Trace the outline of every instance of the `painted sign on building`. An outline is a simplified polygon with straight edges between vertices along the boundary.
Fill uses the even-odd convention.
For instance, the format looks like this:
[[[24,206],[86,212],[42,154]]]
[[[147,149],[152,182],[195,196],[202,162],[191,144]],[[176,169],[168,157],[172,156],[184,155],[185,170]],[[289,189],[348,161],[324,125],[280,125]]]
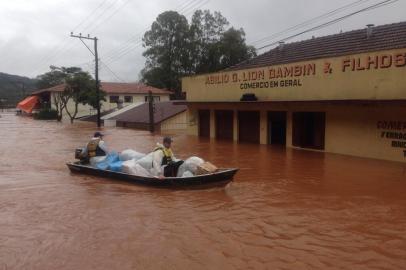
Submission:
[[[406,159],[406,121],[378,121],[377,124],[377,129],[379,130],[380,134],[380,138],[387,140],[390,142],[390,146],[395,149],[399,149],[399,150]]]
[[[242,94],[249,92],[255,93],[260,100],[323,100],[368,99],[406,99],[406,92],[403,87],[406,83],[406,50],[395,50],[326,59],[249,69],[223,72],[184,78],[182,82],[183,88],[187,93],[187,99],[191,101],[203,101],[239,100]]]

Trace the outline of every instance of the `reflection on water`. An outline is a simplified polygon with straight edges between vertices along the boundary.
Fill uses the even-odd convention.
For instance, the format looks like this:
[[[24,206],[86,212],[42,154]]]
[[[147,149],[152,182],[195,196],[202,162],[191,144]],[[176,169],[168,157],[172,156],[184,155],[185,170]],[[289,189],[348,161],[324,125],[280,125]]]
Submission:
[[[79,122],[74,125],[38,121],[4,114],[0,120],[0,251],[0,269],[314,269],[406,269],[406,164],[397,163],[255,145],[211,141],[183,135],[175,135],[174,151],[179,157],[200,156],[222,167],[237,167],[241,168],[233,183],[226,187],[203,190],[173,190],[155,189],[70,173],[64,163],[73,159],[73,148],[84,144],[94,131],[93,124]],[[112,149],[121,150],[130,147],[147,153],[161,137],[151,135],[147,132],[116,128],[105,130],[107,142]]]

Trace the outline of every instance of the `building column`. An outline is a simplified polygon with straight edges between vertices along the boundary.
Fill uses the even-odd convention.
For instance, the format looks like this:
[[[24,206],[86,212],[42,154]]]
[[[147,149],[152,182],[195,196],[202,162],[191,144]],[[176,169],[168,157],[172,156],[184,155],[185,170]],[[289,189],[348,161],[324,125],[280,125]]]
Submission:
[[[286,126],[287,124],[286,131],[286,147],[290,147],[289,148],[293,147],[292,143],[293,129],[292,113],[291,111],[287,111],[287,115]]]
[[[267,138],[268,133],[267,130],[267,111],[261,110],[260,113],[260,144],[266,144],[268,143]]]
[[[215,116],[215,112],[212,108],[210,111],[210,138],[214,138],[216,137],[216,133]]]
[[[235,110],[233,112],[233,141],[238,141],[238,131],[239,133],[238,126],[238,112],[239,111]]]
[[[193,109],[189,107],[187,111],[187,113],[186,126],[188,135],[189,135],[199,136],[199,125],[200,125],[199,121],[199,117],[198,110],[194,108]]]

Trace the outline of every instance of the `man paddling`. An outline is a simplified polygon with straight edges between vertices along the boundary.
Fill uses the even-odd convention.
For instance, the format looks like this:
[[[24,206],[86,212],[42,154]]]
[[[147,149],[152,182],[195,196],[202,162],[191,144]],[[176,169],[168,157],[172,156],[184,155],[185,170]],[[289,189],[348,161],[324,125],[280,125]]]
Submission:
[[[153,154],[152,170],[155,175],[159,177],[176,177],[179,167],[184,161],[176,159],[171,149],[172,139],[169,137],[164,137],[163,141],[163,145],[157,143],[157,147],[154,149]]]

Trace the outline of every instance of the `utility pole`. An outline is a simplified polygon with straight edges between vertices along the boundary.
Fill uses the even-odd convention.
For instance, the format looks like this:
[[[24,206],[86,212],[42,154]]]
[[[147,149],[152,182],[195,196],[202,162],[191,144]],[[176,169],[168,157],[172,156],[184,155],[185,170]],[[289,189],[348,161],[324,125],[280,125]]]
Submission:
[[[98,59],[97,42],[98,41],[97,37],[90,37],[90,35],[86,36],[82,36],[81,32],[79,35],[74,35],[72,31],[71,33],[71,37],[79,38],[82,42],[87,48],[95,57],[95,82],[96,90],[97,110],[97,127],[101,128],[100,109],[100,87],[98,71],[99,71]],[[94,44],[94,52],[90,49],[82,39],[93,40]]]
[[[152,92],[150,90],[148,94],[149,112],[149,128],[151,133],[155,132],[154,131],[154,108]]]

